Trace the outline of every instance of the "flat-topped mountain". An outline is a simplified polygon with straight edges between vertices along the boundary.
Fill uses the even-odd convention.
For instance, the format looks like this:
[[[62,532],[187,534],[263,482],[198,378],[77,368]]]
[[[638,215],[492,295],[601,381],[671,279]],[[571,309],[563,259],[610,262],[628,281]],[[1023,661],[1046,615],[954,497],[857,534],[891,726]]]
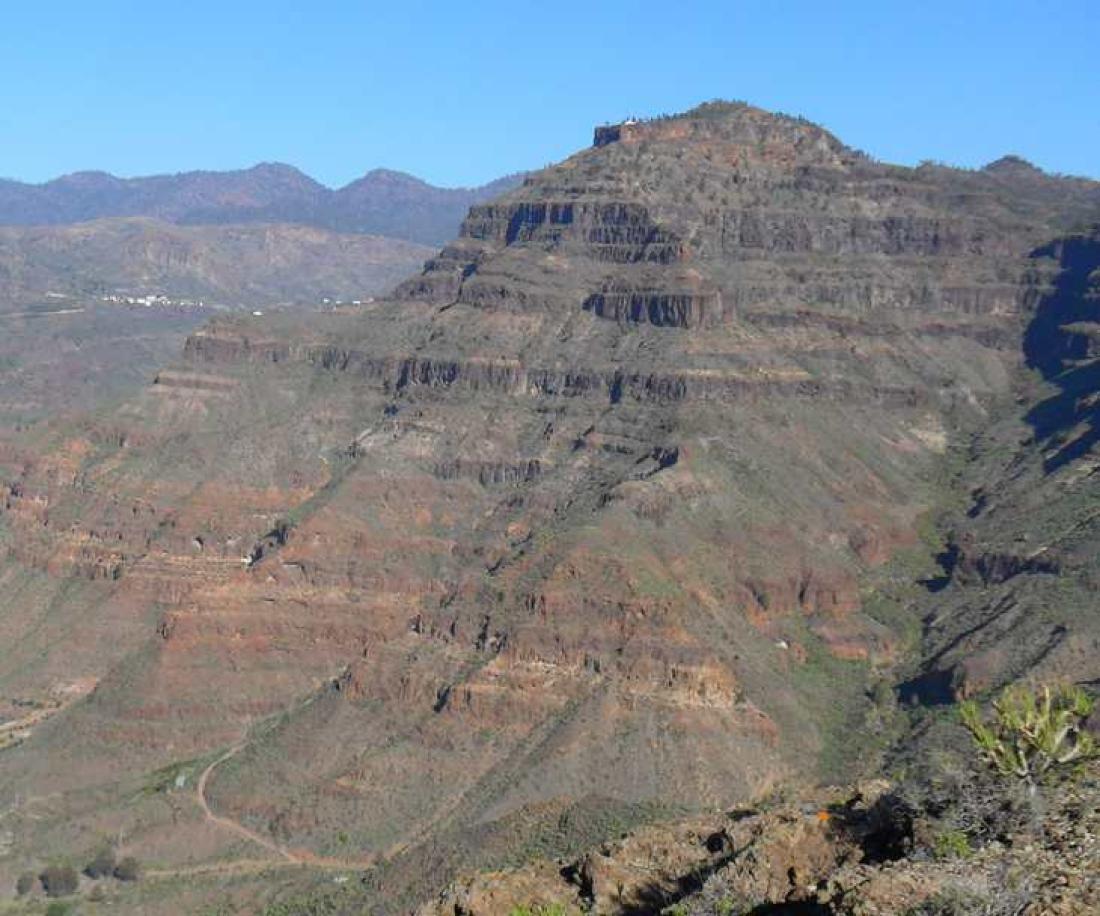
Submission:
[[[1046,637],[1046,651],[967,669],[951,656],[951,627],[921,637],[924,608],[907,593],[897,559],[937,551],[931,518],[957,495],[948,462],[1016,401],[1035,339],[1068,294],[1060,236],[1100,217],[1100,184],[876,163],[810,123],[735,104],[711,104],[676,117],[597,130],[595,145],[470,211],[458,236],[389,299],[343,314],[224,318],[191,335],[180,361],[120,410],[0,442],[3,639],[0,692],[14,718],[28,701],[46,710],[20,745],[0,754],[0,789],[14,799],[21,841],[12,871],[56,848],[82,848],[116,831],[166,878],[274,864],[248,904],[314,891],[332,911],[408,911],[461,867],[494,865],[536,849],[572,848],[668,810],[724,809],[787,784],[848,777],[875,760],[884,720],[874,695],[898,682],[945,670],[954,692],[982,690],[1029,671],[1095,679],[1095,616],[1051,609],[1026,633]],[[176,910],[218,896],[200,877],[173,891]],[[1050,472],[1064,489],[1088,486],[1076,453]],[[1089,551],[1064,551],[1065,562],[1036,574],[1078,576]],[[341,886],[307,886],[308,867],[357,875]],[[1057,430],[1059,443],[1081,432],[1087,416]],[[1038,543],[1013,555],[1046,557]]]
[[[404,173],[376,169],[341,189],[329,189],[291,166],[265,162],[249,169],[233,171],[206,171],[123,179],[101,172],[79,172],[37,185],[0,179],[0,225],[48,225],[74,223],[110,217],[148,217],[179,224],[294,223],[336,231],[389,236],[423,244],[437,245],[452,237],[467,208],[515,186],[523,179],[521,175],[508,176],[477,188],[438,188]]]

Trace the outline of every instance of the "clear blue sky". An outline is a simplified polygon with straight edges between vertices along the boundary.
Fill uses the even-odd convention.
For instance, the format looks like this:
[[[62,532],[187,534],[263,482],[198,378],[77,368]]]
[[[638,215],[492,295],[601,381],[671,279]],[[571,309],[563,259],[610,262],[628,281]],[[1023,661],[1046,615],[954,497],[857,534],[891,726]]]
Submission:
[[[735,98],[811,118],[880,159],[910,164],[928,158],[974,167],[1011,151],[1052,170],[1100,177],[1100,0],[905,2],[810,2],[522,0],[511,2],[327,2],[323,0],[165,3],[146,0],[9,0],[0,10],[0,175],[37,182],[73,170],[95,168],[126,176],[201,168],[235,168],[266,160],[291,162],[329,185],[341,185],[377,165],[407,170],[442,185],[472,184],[562,158],[589,142],[594,123],[685,109],[708,98]]]

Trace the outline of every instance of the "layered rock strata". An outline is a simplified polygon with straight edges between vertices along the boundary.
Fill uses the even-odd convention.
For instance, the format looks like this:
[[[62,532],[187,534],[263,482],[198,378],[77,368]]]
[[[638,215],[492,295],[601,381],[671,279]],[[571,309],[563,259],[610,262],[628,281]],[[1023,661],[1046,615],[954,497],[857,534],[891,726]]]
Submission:
[[[181,363],[111,418],[42,431],[3,454],[2,580],[21,603],[3,617],[9,652],[0,682],[6,696],[48,690],[61,678],[96,677],[99,687],[0,763],[0,779],[11,791],[77,793],[110,783],[121,759],[143,772],[244,742],[205,784],[213,808],[290,849],[330,856],[341,848],[397,862],[453,842],[461,831],[565,795],[712,807],[760,794],[783,779],[825,777],[850,766],[874,673],[898,658],[899,630],[864,610],[860,586],[866,572],[916,540],[920,517],[937,501],[937,472],[949,437],[1009,395],[1026,320],[1058,283],[1056,259],[1029,256],[1081,207],[1078,186],[1049,178],[1020,190],[994,175],[875,164],[815,126],[741,106],[707,107],[671,120],[631,126],[470,213],[460,236],[386,302],[300,324],[285,316],[217,322],[191,337]],[[64,764],[76,740],[88,765]]]

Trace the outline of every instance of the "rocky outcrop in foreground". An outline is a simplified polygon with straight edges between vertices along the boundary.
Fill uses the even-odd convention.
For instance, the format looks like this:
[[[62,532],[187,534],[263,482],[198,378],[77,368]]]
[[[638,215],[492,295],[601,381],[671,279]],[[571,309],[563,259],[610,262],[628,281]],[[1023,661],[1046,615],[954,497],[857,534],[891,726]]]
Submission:
[[[1093,912],[1100,895],[1100,814],[1095,803],[1100,786],[1095,769],[1091,776],[1058,788],[1038,820],[975,849],[962,833],[937,832],[937,822],[905,802],[887,782],[867,783],[852,791],[832,790],[753,810],[644,828],[569,860],[539,861],[514,870],[462,876],[435,901],[420,908],[417,916],[507,916],[518,913],[562,912],[617,916],[664,913],[673,916],[703,916],[768,913],[849,916],[897,916],[901,914],[993,914],[997,916],[1082,916]]]

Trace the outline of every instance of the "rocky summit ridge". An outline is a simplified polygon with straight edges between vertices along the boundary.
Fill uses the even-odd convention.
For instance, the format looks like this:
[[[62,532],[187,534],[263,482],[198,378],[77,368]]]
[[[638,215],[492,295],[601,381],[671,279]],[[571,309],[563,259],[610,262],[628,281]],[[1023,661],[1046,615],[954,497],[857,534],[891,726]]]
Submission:
[[[952,691],[987,689],[1035,662],[966,669],[951,661],[952,636],[921,635],[922,598],[899,600],[897,561],[931,552],[930,521],[952,496],[955,448],[1011,412],[1027,371],[1027,334],[1071,298],[1090,316],[1080,285],[1067,288],[1060,238],[1100,220],[1100,185],[1055,177],[891,166],[870,160],[811,123],[723,102],[664,119],[597,129],[594,145],[468,213],[460,234],[390,298],[346,313],[217,320],[191,336],[179,364],[164,369],[142,395],[113,412],[0,440],[3,659],[0,692],[13,719],[27,701],[51,712],[0,758],[0,787],[17,805],[18,850],[3,861],[13,872],[48,849],[87,847],[108,831],[165,875],[256,860],[356,872],[332,905],[402,912],[429,896],[458,868],[493,865],[545,843],[574,846],[670,810],[712,810],[761,796],[781,784],[848,777],[874,757],[878,685],[946,670]],[[1043,663],[1079,681],[1097,677],[1090,616],[1048,621],[1067,632]],[[277,870],[259,899],[301,890],[301,876]],[[913,668],[923,639],[945,662]],[[1012,632],[989,630],[990,644],[1011,645]],[[1058,429],[1065,444],[1090,414]]]

